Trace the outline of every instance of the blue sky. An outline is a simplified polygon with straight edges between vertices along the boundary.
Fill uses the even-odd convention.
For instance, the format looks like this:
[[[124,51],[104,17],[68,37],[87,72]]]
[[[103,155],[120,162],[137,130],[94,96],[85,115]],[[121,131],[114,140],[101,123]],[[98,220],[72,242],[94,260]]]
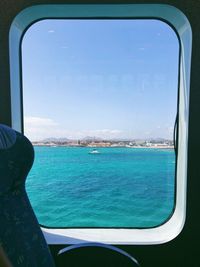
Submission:
[[[38,140],[50,137],[63,137],[79,139],[89,135],[108,139],[113,138],[155,138],[159,137],[172,139],[173,129],[177,105],[178,63],[179,45],[178,40],[173,30],[165,23],[158,20],[43,20],[32,25],[25,34],[22,44],[23,96],[24,100],[25,134],[32,140]]]

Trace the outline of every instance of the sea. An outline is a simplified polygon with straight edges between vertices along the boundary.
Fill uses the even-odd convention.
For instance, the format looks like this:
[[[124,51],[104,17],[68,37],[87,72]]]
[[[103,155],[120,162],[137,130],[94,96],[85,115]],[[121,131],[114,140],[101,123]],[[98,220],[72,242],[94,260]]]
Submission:
[[[26,181],[26,188],[29,198],[40,224],[47,227],[70,228],[88,227],[117,228],[148,228],[155,227],[162,224],[169,219],[173,212],[175,201],[175,170],[176,166],[175,154],[173,149],[115,147],[102,148],[98,148],[99,154],[90,154],[92,148],[86,147],[55,147],[35,146],[35,161]]]

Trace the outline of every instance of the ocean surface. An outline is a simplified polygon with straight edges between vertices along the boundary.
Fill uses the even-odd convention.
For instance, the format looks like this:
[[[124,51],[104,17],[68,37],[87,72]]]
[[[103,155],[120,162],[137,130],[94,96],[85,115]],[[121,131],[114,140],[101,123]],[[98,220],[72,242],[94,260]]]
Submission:
[[[175,189],[175,157],[174,150],[168,149],[128,148],[98,148],[99,154],[88,154],[92,150],[87,147],[34,147],[35,151],[35,161],[32,169],[27,179],[26,187],[31,203],[38,218],[40,224],[50,227],[118,227],[122,228],[129,227],[140,228],[157,226],[165,222],[172,215],[175,199],[174,195]]]

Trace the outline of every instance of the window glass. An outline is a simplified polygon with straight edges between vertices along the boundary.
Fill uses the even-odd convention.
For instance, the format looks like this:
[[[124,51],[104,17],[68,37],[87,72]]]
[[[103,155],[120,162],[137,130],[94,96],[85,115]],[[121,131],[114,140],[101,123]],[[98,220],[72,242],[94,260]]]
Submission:
[[[173,140],[173,132],[177,109],[179,57],[179,43],[176,34],[169,25],[159,20],[142,19],[82,20],[60,20],[51,19],[40,21],[32,25],[24,35],[22,43],[23,102],[24,108],[24,131],[34,145],[35,153],[35,163],[28,177],[26,187],[30,199],[40,223],[49,227],[93,227],[146,228],[158,226],[170,218],[175,205],[176,163]]]

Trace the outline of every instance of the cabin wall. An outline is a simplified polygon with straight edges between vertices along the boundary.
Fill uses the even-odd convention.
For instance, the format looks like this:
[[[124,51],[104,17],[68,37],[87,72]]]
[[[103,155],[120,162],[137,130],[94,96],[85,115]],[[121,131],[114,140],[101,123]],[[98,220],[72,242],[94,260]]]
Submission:
[[[200,142],[200,58],[200,0],[162,0],[152,1],[148,0],[138,1],[105,1],[68,1],[60,0],[59,3],[82,3],[100,3],[108,4],[115,3],[123,4],[130,3],[155,3],[170,4],[180,9],[188,18],[192,26],[193,38],[192,63],[191,74],[190,109],[189,135],[188,158],[188,174],[187,215],[185,227],[182,232],[177,238],[170,242],[162,245],[140,246],[120,246],[135,257],[145,266],[151,266],[190,267],[196,267],[200,266],[198,258],[199,254],[200,226],[199,222],[200,206],[200,166],[199,162]],[[31,5],[42,4],[58,3],[58,1],[44,0],[1,0],[0,3],[0,123],[11,124],[10,99],[9,56],[9,37],[8,35],[10,26],[13,19],[21,10]],[[60,246],[52,246],[51,249],[54,255]]]

